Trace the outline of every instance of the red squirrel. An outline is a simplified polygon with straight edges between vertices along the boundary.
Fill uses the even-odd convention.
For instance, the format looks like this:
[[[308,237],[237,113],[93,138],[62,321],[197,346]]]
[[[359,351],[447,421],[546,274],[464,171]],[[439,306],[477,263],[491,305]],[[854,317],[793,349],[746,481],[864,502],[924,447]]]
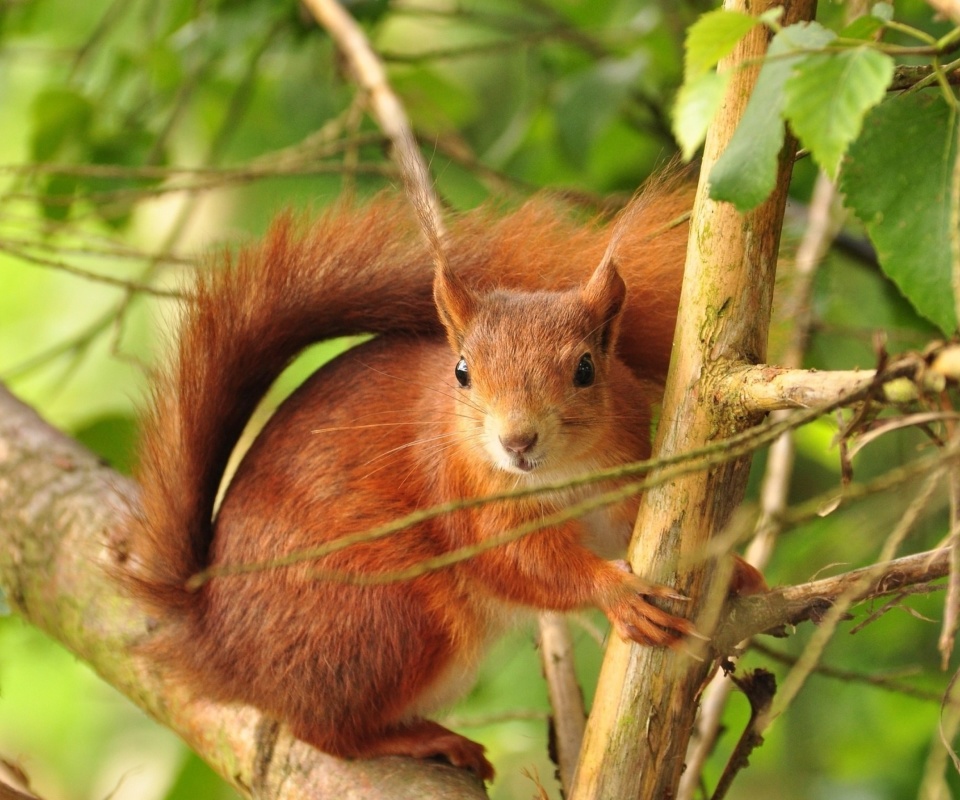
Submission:
[[[445,502],[554,482],[649,456],[650,408],[658,399],[669,356],[686,241],[686,224],[672,225],[690,207],[688,191],[661,187],[649,194],[616,248],[616,261],[603,257],[610,229],[573,223],[540,202],[498,219],[481,212],[456,221],[447,240],[449,267],[431,275],[431,260],[403,200],[380,199],[366,207],[334,210],[306,227],[281,217],[263,241],[199,277],[187,303],[173,362],[157,376],[143,426],[139,476],[144,502],[131,541],[133,591],[160,623],[146,648],[194,692],[220,701],[246,703],[287,724],[296,737],[338,757],[441,757],[489,781],[494,772],[480,745],[429,720],[426,715],[466,693],[488,644],[529,609],[602,608],[619,635],[643,644],[674,645],[693,629],[688,621],[649,603],[650,597],[677,597],[672,590],[651,584],[610,557],[626,545],[637,509],[637,498],[538,531],[463,561],[404,580],[359,585],[329,575],[388,576],[539,519],[612,484],[480,505],[433,518],[384,538],[360,543],[318,559],[212,578],[193,591],[188,580],[205,569],[267,563]],[[248,451],[213,512],[228,458],[259,400],[292,357],[313,341],[361,332],[381,334],[326,364],[281,404]]]

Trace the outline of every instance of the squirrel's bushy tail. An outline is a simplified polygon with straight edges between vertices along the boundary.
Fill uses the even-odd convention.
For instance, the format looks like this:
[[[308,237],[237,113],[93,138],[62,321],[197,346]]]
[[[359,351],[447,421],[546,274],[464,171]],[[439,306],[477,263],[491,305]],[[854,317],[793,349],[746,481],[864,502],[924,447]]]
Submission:
[[[196,598],[184,587],[189,577],[208,566],[214,504],[227,461],[258,402],[291,359],[313,342],[353,333],[416,330],[432,317],[432,264],[403,200],[383,199],[363,207],[338,207],[305,226],[286,214],[274,222],[263,241],[224,258],[200,274],[185,304],[174,353],[168,366],[155,377],[150,406],[142,421],[138,477],[142,490],[142,511],[132,544],[134,593],[160,615],[195,610]]]

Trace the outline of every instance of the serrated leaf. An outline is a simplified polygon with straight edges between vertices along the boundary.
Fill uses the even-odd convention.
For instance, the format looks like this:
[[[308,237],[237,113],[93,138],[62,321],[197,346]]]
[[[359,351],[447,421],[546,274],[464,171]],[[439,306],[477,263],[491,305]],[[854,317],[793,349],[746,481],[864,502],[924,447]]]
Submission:
[[[957,156],[957,118],[938,92],[903,94],[874,108],[866,118],[862,134],[851,147],[841,175],[841,185],[849,206],[865,224],[882,268],[921,315],[932,321],[949,335],[957,326],[951,281],[950,179]]]
[[[730,76],[729,71],[721,74],[710,71],[683,85],[678,93],[672,114],[674,135],[681,146],[683,159],[688,162],[703,143],[708,129],[723,99]]]
[[[835,34],[815,22],[791,25],[779,31],[772,40],[752,94],[740,122],[727,147],[710,174],[711,194],[712,199],[732,202],[740,211],[747,211],[758,205],[772,192],[776,179],[778,155],[784,143],[783,106],[783,89],[793,70],[809,51],[821,49],[835,38]]]
[[[718,9],[702,15],[688,30],[685,45],[685,81],[691,81],[716,66],[720,59],[730,54],[737,44],[746,34],[761,22],[758,18],[740,12]]]
[[[894,72],[894,62],[892,58],[870,47],[862,46],[836,53],[814,55],[799,62],[784,87],[784,115],[803,145],[809,149],[814,159],[830,176],[835,178],[842,157],[850,144],[860,134],[865,113],[883,99]]]

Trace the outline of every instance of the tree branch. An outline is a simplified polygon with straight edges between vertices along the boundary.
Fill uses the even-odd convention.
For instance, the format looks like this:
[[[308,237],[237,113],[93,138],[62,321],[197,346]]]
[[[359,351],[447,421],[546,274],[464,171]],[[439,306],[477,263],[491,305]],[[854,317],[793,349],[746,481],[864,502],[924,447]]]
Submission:
[[[868,566],[804,584],[776,588],[765,594],[732,598],[712,638],[711,648],[716,655],[724,655],[735,649],[738,643],[752,636],[807,621],[817,622],[837,599],[856,589],[853,601],[859,603],[897,593],[906,587],[929,583],[947,576],[950,568],[951,547],[943,548],[902,557],[888,562]]]
[[[757,69],[739,69],[739,65],[753,63],[766,52],[767,33],[758,26],[719,67],[731,75],[723,103],[708,134],[691,222],[689,245],[672,359],[654,454],[669,457],[743,430],[755,421],[755,416],[735,413],[726,402],[724,379],[732,366],[761,363],[764,358],[782,216],[794,155],[789,136],[779,159],[775,192],[761,205],[745,215],[709,198],[708,176],[713,165],[725,148],[742,115],[757,75]],[[572,794],[579,800],[624,797],[662,798],[676,796],[699,696],[710,665],[674,651],[640,648],[613,638],[608,645]],[[747,455],[704,473],[682,477],[645,492],[629,558],[636,571],[651,579],[672,585],[694,600],[692,611],[704,629],[713,627],[706,618],[717,613],[711,588],[711,572],[703,562],[692,566],[715,532],[725,528],[745,491],[750,459]],[[788,3],[780,24],[786,25],[813,17],[814,0]],[[727,1],[724,8],[757,15],[776,3]]]
[[[446,800],[479,800],[487,795],[468,773],[444,765],[397,757],[352,762],[333,758],[294,739],[250,708],[218,705],[190,697],[136,652],[136,644],[148,634],[151,622],[121,594],[109,574],[118,568],[115,555],[123,553],[130,513],[137,501],[135,485],[102,464],[80,445],[49,426],[0,385],[0,587],[10,607],[62,643],[164,726],[169,726],[244,796],[290,800],[324,797],[360,796],[370,800],[431,797]]]
[[[723,395],[747,414],[777,410],[828,406],[844,395],[858,395],[865,390],[873,388],[873,394],[881,401],[902,403],[916,400],[922,392],[942,392],[948,381],[956,382],[960,376],[960,345],[945,345],[924,354],[910,353],[895,359],[880,371],[872,370],[825,371],[783,368],[765,365],[743,367],[733,370],[724,379]]]

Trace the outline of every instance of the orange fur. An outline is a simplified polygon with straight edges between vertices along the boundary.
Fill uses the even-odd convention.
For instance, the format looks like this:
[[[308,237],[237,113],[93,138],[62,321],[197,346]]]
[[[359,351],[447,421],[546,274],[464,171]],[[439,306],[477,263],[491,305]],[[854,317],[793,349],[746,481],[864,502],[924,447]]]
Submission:
[[[671,645],[691,629],[688,623],[647,602],[650,596],[672,596],[605,557],[627,543],[637,499],[550,527],[462,562],[403,581],[358,585],[318,574],[388,575],[526,524],[613,484],[461,510],[306,563],[213,579],[193,593],[184,584],[204,568],[271,561],[393,520],[420,507],[557,480],[648,456],[649,415],[668,363],[687,227],[662,228],[689,206],[688,192],[659,186],[621,239],[614,262],[595,270],[610,237],[609,228],[572,223],[541,200],[499,220],[482,211],[453,223],[449,240],[450,275],[432,276],[429,257],[401,200],[381,199],[366,207],[337,209],[304,228],[282,217],[262,242],[200,277],[187,307],[173,364],[159,375],[144,423],[140,470],[144,508],[133,536],[132,590],[161,620],[149,650],[194,690],[222,701],[244,701],[289,724],[295,735],[330,753],[347,757],[386,755],[441,756],[488,779],[494,773],[480,746],[423,717],[466,691],[486,646],[525,608],[566,610],[595,604],[607,613],[619,634],[647,644]],[[281,405],[244,458],[212,522],[215,497],[228,457],[257,402],[290,358],[310,342],[360,331],[383,334],[323,367]],[[462,356],[469,371],[469,386],[459,386],[453,369]],[[433,293],[450,343],[444,341]]]

